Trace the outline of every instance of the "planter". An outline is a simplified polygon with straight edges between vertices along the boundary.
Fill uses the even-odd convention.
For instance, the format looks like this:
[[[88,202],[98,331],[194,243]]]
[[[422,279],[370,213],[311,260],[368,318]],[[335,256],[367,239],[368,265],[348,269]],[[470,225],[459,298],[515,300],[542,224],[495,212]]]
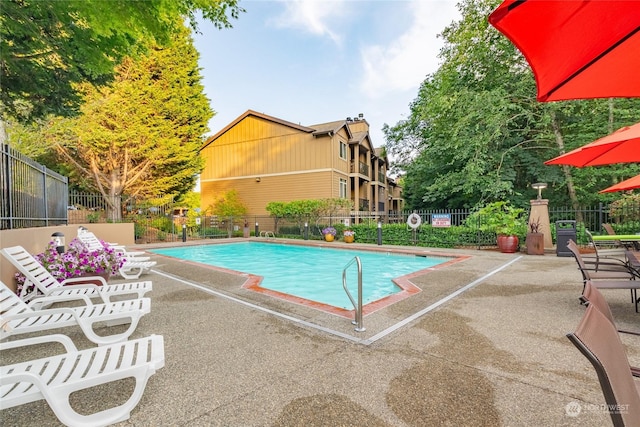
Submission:
[[[327,242],[331,242],[334,241],[334,236],[331,234],[325,234],[325,236],[324,237]]]
[[[245,238],[249,238],[250,236],[250,232],[249,227],[244,227],[243,230],[243,237]]]
[[[99,280],[90,278],[95,277],[102,277],[107,283],[110,277],[110,273],[104,273],[100,274],[92,273],[85,273],[80,275],[79,275],[74,278],[86,278],[88,279],[76,282],[68,283],[68,285],[87,284],[93,284],[97,286],[101,286],[104,284]]]
[[[354,241],[354,236],[344,236],[344,242],[349,243],[353,243]]]
[[[515,253],[519,248],[519,240],[517,236],[513,235],[499,235],[497,238],[497,243],[498,247],[502,253]]]
[[[528,233],[526,237],[525,245],[526,245],[527,254],[532,255],[544,255],[544,233]]]

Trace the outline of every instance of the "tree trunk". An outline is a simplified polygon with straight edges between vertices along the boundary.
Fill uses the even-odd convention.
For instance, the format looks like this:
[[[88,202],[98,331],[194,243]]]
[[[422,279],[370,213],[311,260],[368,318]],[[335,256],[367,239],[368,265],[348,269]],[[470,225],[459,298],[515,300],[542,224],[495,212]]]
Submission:
[[[7,143],[8,141],[6,130],[6,124],[4,120],[0,116],[0,145],[3,144]]]
[[[562,165],[562,170],[566,181],[568,194],[573,208],[576,212],[576,220],[579,222],[583,222],[582,212],[579,211],[579,205],[571,173],[571,167],[567,165]],[[554,110],[550,110],[551,119],[551,123],[557,146],[558,146],[560,154],[564,154],[566,152],[562,133]]]

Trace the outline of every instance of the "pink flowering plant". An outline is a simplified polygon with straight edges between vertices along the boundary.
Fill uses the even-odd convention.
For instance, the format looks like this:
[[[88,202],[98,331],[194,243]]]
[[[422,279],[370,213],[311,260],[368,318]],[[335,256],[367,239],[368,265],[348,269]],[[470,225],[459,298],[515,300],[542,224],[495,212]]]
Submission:
[[[322,232],[323,235],[330,235],[335,236],[336,234],[337,233],[335,228],[330,226],[323,229]]]
[[[355,234],[354,230],[346,229],[343,231],[343,235],[346,236],[354,236]]]
[[[69,244],[69,249],[61,254],[57,251],[55,242],[51,241],[44,252],[33,256],[34,258],[52,274],[57,280],[61,282],[66,279],[80,276],[103,275],[107,274],[109,275],[116,274],[126,260],[123,256],[112,248],[108,247],[103,242],[103,249],[99,250],[91,251],[78,239],[73,239]],[[17,287],[16,292],[20,295],[26,279],[21,273],[16,273],[15,277],[17,282]],[[29,294],[33,289],[28,289]],[[31,283],[29,287],[34,287]]]

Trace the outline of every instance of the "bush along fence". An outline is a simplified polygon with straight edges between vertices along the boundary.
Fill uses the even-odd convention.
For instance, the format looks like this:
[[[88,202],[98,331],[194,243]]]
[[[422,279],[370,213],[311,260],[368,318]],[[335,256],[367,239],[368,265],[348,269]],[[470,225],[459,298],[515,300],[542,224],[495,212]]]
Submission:
[[[473,228],[466,222],[473,212],[467,209],[376,212],[352,211],[338,212],[308,221],[305,228],[304,218],[277,218],[267,215],[248,215],[224,218],[205,215],[198,209],[187,209],[170,200],[161,202],[147,200],[130,202],[124,205],[122,221],[134,223],[136,242],[141,243],[266,235],[284,238],[310,239],[323,240],[322,229],[328,226],[334,226],[340,234],[347,224],[355,233],[355,242],[378,243],[378,222],[381,226],[383,244],[451,248],[474,248],[495,247],[496,237],[495,232],[479,231],[485,221],[481,216]],[[616,203],[576,209],[564,207],[549,207],[550,226],[554,243],[556,234],[555,227],[557,221],[576,221],[577,242],[584,246],[588,243],[585,228],[594,234],[604,234],[602,223],[610,223],[616,232],[623,234],[632,234],[640,232],[640,197],[625,199],[625,203]],[[92,194],[83,194],[71,192],[67,204],[68,224],[108,222],[101,196]],[[420,225],[415,231],[407,225],[408,216],[416,214],[420,217]],[[521,227],[517,234],[521,242],[525,241],[527,227]],[[529,210],[525,208],[522,214],[526,222]],[[446,226],[442,226],[442,218],[446,218]]]
[[[444,227],[436,227],[423,221],[415,230],[404,223],[384,223],[373,220],[354,224],[350,222],[348,227],[338,218],[323,218],[315,224],[302,224],[284,219],[279,219],[276,227],[274,219],[267,216],[250,216],[221,218],[209,216],[196,217],[160,218],[138,218],[135,223],[136,243],[172,242],[208,239],[254,237],[324,240],[322,229],[331,226],[335,228],[339,241],[346,228],[355,232],[355,242],[361,243],[446,248],[470,248],[479,249],[496,247],[496,233],[491,231],[482,231],[477,228],[463,225]],[[581,245],[588,245],[584,223],[578,223],[576,229],[577,242]],[[523,226],[517,234],[521,244],[525,243],[527,228]],[[552,221],[551,230],[554,243],[556,239],[556,226]],[[381,241],[377,238],[380,227]]]

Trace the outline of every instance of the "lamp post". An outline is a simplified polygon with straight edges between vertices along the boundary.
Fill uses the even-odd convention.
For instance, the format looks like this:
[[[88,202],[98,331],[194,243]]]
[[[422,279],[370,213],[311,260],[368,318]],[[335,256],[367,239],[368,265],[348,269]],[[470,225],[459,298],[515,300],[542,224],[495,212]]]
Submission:
[[[64,233],[60,232],[54,232],[51,236],[54,243],[56,247],[56,251],[60,254],[64,253],[65,247],[65,240]]]
[[[547,183],[542,182],[538,182],[531,185],[532,188],[538,191],[537,199],[530,200],[531,206],[529,220],[529,224],[535,223],[539,224],[538,232],[544,234],[544,243],[543,245],[545,250],[553,250],[554,247],[550,227],[550,223],[548,209],[548,200],[542,198],[541,192],[548,187]]]
[[[538,194],[537,199],[539,200],[543,199],[541,197],[541,192],[542,190],[547,188],[547,183],[534,183],[533,185],[532,183],[532,188],[538,190]]]

